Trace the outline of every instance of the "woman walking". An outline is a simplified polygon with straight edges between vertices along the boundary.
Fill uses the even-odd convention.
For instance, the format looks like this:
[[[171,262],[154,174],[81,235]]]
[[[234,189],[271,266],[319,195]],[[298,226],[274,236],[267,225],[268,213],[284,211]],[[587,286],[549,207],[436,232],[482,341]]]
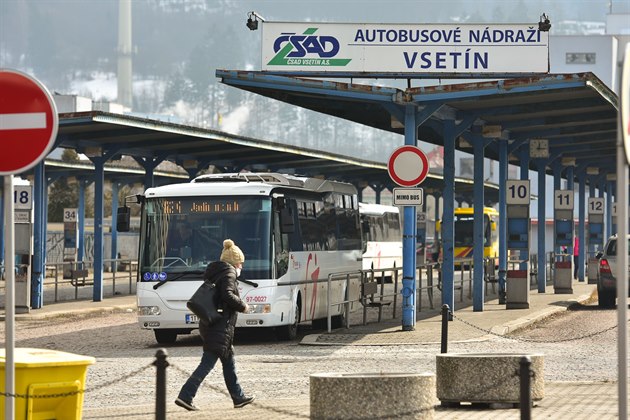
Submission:
[[[240,408],[252,402],[255,397],[245,395],[238,381],[234,356],[233,342],[235,325],[237,320],[238,312],[249,312],[249,306],[240,299],[237,283],[245,258],[243,252],[229,238],[223,241],[223,248],[220,260],[210,263],[207,267],[204,274],[204,281],[215,284],[219,292],[219,308],[223,310],[223,318],[210,326],[201,319],[199,329],[203,342],[203,354],[200,363],[181,389],[175,404],[190,411],[199,411],[197,407],[193,405],[193,400],[201,383],[214,367],[217,360],[221,360],[225,383],[233,401],[235,408]]]

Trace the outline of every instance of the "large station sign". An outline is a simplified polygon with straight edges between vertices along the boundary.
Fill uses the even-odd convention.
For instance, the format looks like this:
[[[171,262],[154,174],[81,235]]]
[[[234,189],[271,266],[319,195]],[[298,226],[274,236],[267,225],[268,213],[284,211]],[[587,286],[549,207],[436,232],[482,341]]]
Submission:
[[[377,24],[265,22],[263,26],[262,47],[262,71],[414,73],[549,73],[549,32],[539,31],[537,24],[455,25],[423,24]]]

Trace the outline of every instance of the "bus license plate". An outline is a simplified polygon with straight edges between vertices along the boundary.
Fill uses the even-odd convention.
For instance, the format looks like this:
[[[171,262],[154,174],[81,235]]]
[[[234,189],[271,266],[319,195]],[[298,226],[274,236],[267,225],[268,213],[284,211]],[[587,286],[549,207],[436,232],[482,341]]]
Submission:
[[[198,324],[199,322],[199,320],[197,316],[193,314],[186,314],[186,324]]]

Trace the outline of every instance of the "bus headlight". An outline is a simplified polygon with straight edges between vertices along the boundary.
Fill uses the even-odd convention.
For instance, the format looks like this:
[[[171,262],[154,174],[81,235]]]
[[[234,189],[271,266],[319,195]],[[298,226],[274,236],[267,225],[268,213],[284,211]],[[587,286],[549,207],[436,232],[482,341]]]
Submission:
[[[250,308],[249,312],[246,313],[250,314],[262,314],[271,313],[271,305],[269,304],[249,304],[249,308]]]
[[[161,311],[159,306],[139,306],[138,309],[138,313],[139,315],[148,316],[156,316],[161,314]]]

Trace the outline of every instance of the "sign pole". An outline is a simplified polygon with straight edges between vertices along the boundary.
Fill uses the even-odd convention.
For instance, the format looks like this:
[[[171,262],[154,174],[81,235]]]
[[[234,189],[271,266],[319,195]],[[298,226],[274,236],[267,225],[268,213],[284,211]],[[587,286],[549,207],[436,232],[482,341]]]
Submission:
[[[617,150],[617,193],[616,197],[617,205],[617,271],[614,275],[620,280],[626,278],[628,263],[628,243],[626,239],[628,232],[628,183],[630,156],[630,127],[628,115],[630,111],[630,44],[626,45],[624,60],[621,67],[620,86],[620,100],[621,104],[618,117]],[[628,295],[628,281],[617,281],[617,289],[618,351],[618,418],[628,418],[628,332],[628,309],[625,303]]]
[[[53,147],[57,135],[58,125],[58,117],[54,100],[44,85],[34,78],[17,70],[0,69],[0,135],[0,142],[3,152],[0,156],[0,173],[4,178],[5,246],[5,274],[6,278],[5,323],[6,327],[5,340],[5,418],[13,420],[15,408],[15,362],[14,358],[15,334],[15,259],[14,197],[13,175],[24,172],[43,160]]]
[[[403,247],[403,271],[402,288],[401,292],[403,299],[403,311],[402,327],[403,331],[411,331],[415,330],[416,318],[416,238],[416,208],[413,206],[404,206]],[[415,107],[411,105],[407,105],[405,111],[405,122],[404,127],[405,145],[416,147],[417,137],[417,128],[415,114]],[[409,163],[403,160],[403,166],[417,166]],[[391,165],[392,172],[396,172],[396,167],[395,162]],[[428,172],[428,167],[425,168]]]
[[[422,205],[422,189],[405,188],[401,189],[394,189],[394,205],[403,205],[404,224],[403,229],[403,276],[401,293],[403,300],[402,313],[403,317],[402,324],[403,331],[411,331],[415,329],[416,319],[416,233],[417,229],[416,222],[416,205]],[[427,157],[421,149],[416,146],[417,138],[417,129],[415,107],[407,104],[405,111],[405,145],[394,150],[388,161],[388,172],[391,178],[395,183],[404,187],[415,187],[425,179],[429,170]]]
[[[14,404],[15,382],[14,350],[15,334],[14,320],[15,314],[15,274],[14,217],[13,175],[4,175],[4,202],[5,224],[5,284],[6,288],[5,307],[5,391],[6,395],[5,400],[5,418],[10,419],[14,418]]]

